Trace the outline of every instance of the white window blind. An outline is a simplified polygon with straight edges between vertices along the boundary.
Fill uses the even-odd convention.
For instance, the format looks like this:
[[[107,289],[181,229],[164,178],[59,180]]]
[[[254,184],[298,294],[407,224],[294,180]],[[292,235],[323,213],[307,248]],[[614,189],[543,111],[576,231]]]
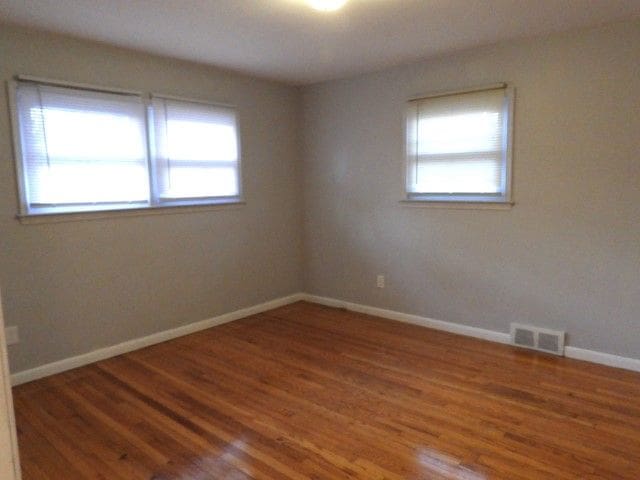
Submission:
[[[239,170],[239,155],[236,114],[234,108],[158,97],[152,99],[152,123],[153,127],[152,154],[156,175],[155,187],[160,202],[169,202],[184,199],[202,199],[238,197],[240,193]]]
[[[233,107],[155,96],[149,101],[138,93],[29,77],[21,77],[10,83],[19,186],[21,203],[20,214],[25,215],[213,204],[239,203],[241,195],[239,136],[236,111]]]
[[[419,99],[409,102],[407,130],[407,191],[409,198],[439,201],[482,201],[501,202],[508,201],[509,189],[509,132],[510,100],[505,86],[484,90]]]
[[[113,208],[118,205],[145,204],[149,198],[149,190],[144,107],[140,96],[100,92],[43,85],[29,82],[18,82],[16,89],[16,99],[21,156],[22,188],[26,213],[59,212]]]

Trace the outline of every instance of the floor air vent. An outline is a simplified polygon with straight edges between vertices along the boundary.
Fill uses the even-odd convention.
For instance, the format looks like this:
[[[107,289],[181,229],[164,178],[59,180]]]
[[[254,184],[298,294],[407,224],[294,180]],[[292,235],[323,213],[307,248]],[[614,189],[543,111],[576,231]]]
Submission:
[[[564,348],[565,332],[550,330],[531,326],[511,323],[511,341],[514,345],[560,355],[564,355]]]

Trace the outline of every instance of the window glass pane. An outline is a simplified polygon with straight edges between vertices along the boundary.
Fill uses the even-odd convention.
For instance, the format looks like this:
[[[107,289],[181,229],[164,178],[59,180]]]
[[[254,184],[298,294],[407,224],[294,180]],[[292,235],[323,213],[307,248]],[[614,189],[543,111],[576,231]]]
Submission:
[[[147,190],[145,186],[148,182],[146,167],[142,165],[132,164],[92,164],[84,162],[54,162],[50,167],[39,166],[32,170],[33,183],[37,183],[37,190],[33,196],[32,205],[56,205],[75,204],[141,202],[146,201]]]
[[[430,117],[425,115],[418,123],[418,154],[434,154],[495,151],[501,149],[501,116],[499,112],[480,112],[476,113],[463,113],[451,115]]]
[[[32,121],[44,123],[43,127],[46,133],[47,148],[50,159],[71,160],[85,161],[90,158],[95,162],[138,162],[145,158],[144,145],[141,141],[139,119],[133,118],[126,115],[110,112],[100,112],[79,110],[48,108],[39,109],[32,109]]]
[[[234,126],[230,125],[210,123],[204,121],[171,120],[167,121],[167,134],[168,154],[169,158],[179,160],[191,160],[203,162],[212,161],[226,161],[235,162],[237,158],[236,134]]]
[[[449,159],[428,161],[419,163],[417,169],[417,190],[421,192],[443,193],[447,194],[454,193],[488,193],[493,194],[500,193],[501,187],[501,159],[484,158],[472,158],[453,161]]]
[[[238,194],[236,183],[236,169],[232,167],[200,167],[173,165],[171,171],[171,181],[169,193],[169,198],[186,198],[216,196],[234,196]]]

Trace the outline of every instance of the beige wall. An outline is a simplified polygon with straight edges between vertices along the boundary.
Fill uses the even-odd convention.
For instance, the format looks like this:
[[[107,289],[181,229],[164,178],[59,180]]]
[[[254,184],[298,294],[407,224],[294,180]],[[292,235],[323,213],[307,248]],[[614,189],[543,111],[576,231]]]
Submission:
[[[298,136],[299,91],[292,88],[207,67],[56,36],[0,25],[0,79],[3,83],[17,73],[220,101],[239,106],[246,206],[231,209],[38,225],[21,225],[15,218],[17,205],[7,100],[4,88],[0,94],[0,282],[5,300],[6,325],[19,325],[21,344],[9,347],[13,372],[203,319],[299,291],[301,284],[301,249]]]
[[[640,23],[636,21],[578,33],[494,46],[351,79],[312,86],[304,92],[305,279],[307,292],[504,332],[513,321],[566,329],[572,345],[636,358],[640,357],[640,102]],[[402,207],[398,202],[403,194],[403,109],[405,100],[417,94],[489,84],[500,81],[512,82],[516,89],[514,172],[515,207],[509,211],[435,209]],[[385,290],[374,288],[378,272],[388,277]]]
[[[23,226],[15,219],[17,204],[6,95],[0,98],[0,162],[0,283],[5,297],[5,323],[20,326],[21,344],[9,347],[14,372],[206,318],[302,290],[352,301],[505,332],[512,320],[568,330],[572,345],[636,358],[640,288],[640,23],[632,22],[584,32],[485,48],[356,78],[303,88],[303,123],[299,122],[300,90],[216,69],[47,34],[0,25],[0,81],[20,73],[236,103],[241,119],[246,206],[231,209]],[[517,89],[514,166],[515,207],[509,211],[431,209],[400,207],[403,184],[402,118],[405,99],[415,94],[480,85],[509,80]],[[375,289],[375,274],[387,276],[386,289]]]

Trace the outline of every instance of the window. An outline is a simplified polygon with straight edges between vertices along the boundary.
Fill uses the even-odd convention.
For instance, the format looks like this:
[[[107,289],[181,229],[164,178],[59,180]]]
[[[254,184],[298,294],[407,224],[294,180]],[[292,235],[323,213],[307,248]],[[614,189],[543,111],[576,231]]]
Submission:
[[[149,198],[144,107],[140,96],[90,92],[21,82],[17,89],[16,101],[18,108],[22,157],[23,187],[29,211],[76,210],[86,209],[93,205],[144,204]]]
[[[236,116],[234,108],[194,102],[156,97],[147,105],[140,93],[110,92],[56,85],[33,81],[17,81],[15,85],[16,148],[21,199],[21,213],[25,215],[232,202],[240,198],[239,157]]]
[[[510,125],[512,114],[512,93],[505,85],[479,90],[421,98],[409,102],[407,120],[407,195],[409,200],[444,202],[510,202]]]
[[[172,100],[165,98],[153,98],[151,110],[154,140],[152,144],[153,154],[156,170],[156,188],[160,202],[169,202],[182,199],[209,198],[233,198],[239,196],[238,171],[238,151],[235,112],[232,108]]]

